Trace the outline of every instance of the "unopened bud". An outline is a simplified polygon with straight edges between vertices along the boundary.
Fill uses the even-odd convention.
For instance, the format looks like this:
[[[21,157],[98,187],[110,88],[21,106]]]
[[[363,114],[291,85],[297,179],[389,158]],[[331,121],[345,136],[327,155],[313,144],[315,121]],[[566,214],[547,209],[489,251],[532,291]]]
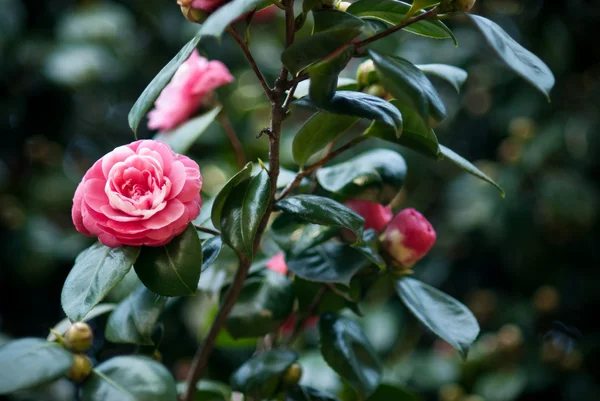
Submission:
[[[92,364],[90,359],[86,355],[80,354],[75,354],[72,367],[67,374],[67,377],[72,381],[76,383],[80,383],[88,377],[92,370]]]
[[[383,243],[383,248],[393,260],[394,264],[404,269],[410,269],[414,264],[425,256],[433,246],[436,240],[436,235],[435,231],[427,219],[420,213],[414,209],[408,208],[397,214],[388,225],[382,237]]]
[[[381,98],[385,98],[388,94],[384,87],[381,85],[375,84],[369,86],[363,90],[364,93]]]
[[[74,352],[78,353],[85,352],[90,349],[93,343],[93,333],[89,325],[83,322],[77,322],[72,325],[69,328],[66,332],[64,337],[66,344],[67,348]]]
[[[201,23],[205,21],[208,15],[206,12],[200,9],[193,8],[188,5],[180,5],[181,11],[188,21],[195,23]]]
[[[346,11],[351,4],[351,3],[343,1],[342,1],[338,3],[336,7],[339,11],[346,12]]]
[[[303,370],[300,364],[294,363],[285,371],[282,378],[284,383],[291,386],[295,385],[299,383],[302,376]]]
[[[367,87],[378,82],[378,78],[376,74],[376,70],[373,61],[369,59],[358,66],[356,78],[361,88]]]
[[[455,12],[467,12],[471,10],[475,4],[476,0],[442,0],[438,8],[438,12],[441,14]]]

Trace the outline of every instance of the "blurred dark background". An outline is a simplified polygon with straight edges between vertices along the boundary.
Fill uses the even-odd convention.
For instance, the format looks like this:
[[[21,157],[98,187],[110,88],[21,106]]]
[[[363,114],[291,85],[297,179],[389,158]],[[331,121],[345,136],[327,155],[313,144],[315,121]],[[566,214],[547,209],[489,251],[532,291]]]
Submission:
[[[480,37],[466,21],[449,20],[461,46],[401,32],[383,44],[415,63],[443,62],[465,68],[470,74],[460,96],[442,82],[436,82],[450,112],[447,121],[436,130],[441,142],[474,162],[503,186],[508,196],[503,200],[492,187],[463,174],[443,162],[435,164],[401,147],[409,166],[408,182],[393,206],[413,206],[428,216],[439,234],[432,254],[418,266],[416,275],[465,302],[479,318],[483,333],[465,366],[442,343],[418,332],[397,301],[371,297],[365,328],[386,359],[386,381],[404,384],[427,399],[446,401],[478,401],[547,400],[600,400],[600,318],[600,227],[599,222],[600,130],[600,2],[591,0],[478,0],[475,11],[496,21],[519,42],[542,58],[558,78],[550,102],[496,62]],[[156,0],[134,1],[0,0],[0,230],[0,343],[14,337],[46,336],[50,327],[63,318],[59,291],[77,253],[92,242],[75,231],[70,218],[73,191],[87,168],[110,149],[133,140],[126,116],[134,101],[158,71],[195,32],[196,26],[186,21],[174,1]],[[268,105],[254,77],[233,41],[227,37],[202,48],[203,55],[224,61],[237,80],[218,93],[249,157],[265,159],[267,142],[254,137],[267,124]],[[220,127],[215,122],[189,152],[200,163],[207,197],[212,196],[236,169],[234,156]],[[177,303],[165,317],[165,337],[161,351],[175,374],[193,353],[197,335],[193,308]],[[252,24],[251,49],[271,83],[278,71],[283,17],[277,12]],[[337,378],[327,375],[317,352],[309,350],[304,358],[306,381],[325,389],[344,392]],[[282,153],[284,166],[294,169],[290,143],[306,112],[287,121]],[[20,399],[67,400],[73,397],[68,383],[53,389],[22,395]],[[217,353],[214,362],[228,372],[230,353]],[[143,126],[138,135],[147,139],[153,135]],[[343,75],[353,77],[358,60]]]

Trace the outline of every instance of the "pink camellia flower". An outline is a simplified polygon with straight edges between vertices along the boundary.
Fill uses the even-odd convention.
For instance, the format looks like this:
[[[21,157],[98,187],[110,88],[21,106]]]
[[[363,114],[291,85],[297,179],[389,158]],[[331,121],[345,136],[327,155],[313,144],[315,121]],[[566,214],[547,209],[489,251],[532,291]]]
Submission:
[[[266,264],[267,268],[283,275],[286,275],[288,270],[287,266],[285,262],[284,254],[285,253],[281,252],[272,256]]]
[[[78,186],[73,199],[72,218],[77,230],[85,235],[96,236],[102,244],[112,247],[123,245],[142,246],[160,246],[166,244],[174,237],[182,233],[190,222],[199,215],[201,203],[200,192],[202,185],[202,179],[197,163],[185,156],[176,154],[164,143],[151,140],[141,140],[115,149],[96,162],[87,172]]]
[[[383,235],[383,247],[392,258],[401,266],[406,268],[410,268],[427,254],[434,244],[436,240],[436,234],[433,228],[429,222],[424,216],[414,209],[409,208],[403,210],[394,217],[387,227]]]
[[[379,203],[361,200],[350,200],[345,203],[345,205],[360,215],[365,219],[365,223],[364,230],[373,229],[377,232],[381,232],[391,220],[393,216],[393,214],[390,206],[384,206]]]
[[[219,61],[210,61],[200,56],[195,49],[188,59],[178,68],[171,81],[163,90],[155,102],[155,108],[148,113],[149,121],[147,126],[151,129],[157,129],[163,132],[175,127],[190,118],[203,103],[211,92],[218,87],[232,82],[234,79],[225,65]]]

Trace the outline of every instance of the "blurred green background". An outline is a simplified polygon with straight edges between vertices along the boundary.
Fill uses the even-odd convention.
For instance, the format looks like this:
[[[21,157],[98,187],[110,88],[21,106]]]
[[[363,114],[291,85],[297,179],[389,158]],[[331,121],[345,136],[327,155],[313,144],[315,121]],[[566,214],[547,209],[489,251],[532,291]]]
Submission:
[[[447,120],[436,131],[441,142],[474,162],[504,187],[508,196],[503,200],[493,188],[458,171],[445,162],[434,163],[400,147],[409,167],[408,181],[394,204],[395,208],[415,207],[431,219],[439,238],[431,254],[416,267],[416,276],[465,302],[477,316],[483,332],[465,365],[446,345],[420,329],[383,283],[366,295],[364,327],[386,363],[386,381],[405,385],[426,400],[475,401],[474,393],[490,401],[533,400],[600,401],[600,289],[600,229],[598,212],[600,165],[600,61],[600,2],[591,0],[479,0],[473,11],[490,17],[548,64],[558,80],[550,102],[493,60],[483,41],[469,24],[459,19],[448,21],[461,45],[399,33],[381,43],[414,63],[449,63],[466,69],[470,74],[460,96],[442,82],[436,82],[449,111]],[[183,18],[175,1],[161,0],[130,1],[0,0],[0,242],[0,342],[12,337],[46,336],[50,327],[63,318],[59,291],[77,253],[93,241],[75,231],[70,218],[72,195],[85,170],[107,151],[133,140],[126,116],[134,101],[158,71],[198,29]],[[257,82],[231,37],[201,48],[203,55],[224,61],[237,81],[217,92],[250,158],[266,158],[267,140],[254,137],[268,122],[268,104]],[[176,303],[165,315],[164,361],[180,379],[196,346],[201,315],[195,299]],[[207,198],[236,171],[234,156],[220,126],[215,123],[199,139],[189,154],[200,163]],[[278,72],[283,16],[278,12],[251,25],[251,50],[271,83]],[[317,387],[345,394],[342,385],[325,367],[308,332],[304,381]],[[213,356],[211,376],[223,379],[251,350],[219,348]],[[308,112],[299,110],[286,121],[282,152],[282,163],[292,170],[291,139]],[[65,381],[46,389],[21,395],[15,399],[73,400],[72,386]],[[95,350],[99,359],[132,349],[103,344],[101,319],[96,319],[97,335]],[[343,75],[352,77],[360,60],[355,60]],[[143,126],[138,135],[147,139],[153,135]],[[371,141],[368,146],[390,146]]]

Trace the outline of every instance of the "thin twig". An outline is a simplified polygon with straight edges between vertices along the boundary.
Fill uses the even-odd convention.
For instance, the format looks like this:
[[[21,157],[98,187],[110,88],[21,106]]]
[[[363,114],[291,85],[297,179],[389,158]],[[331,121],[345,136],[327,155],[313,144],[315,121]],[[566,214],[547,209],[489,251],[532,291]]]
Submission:
[[[326,285],[323,285],[317,292],[307,310],[304,314],[302,318],[299,318],[296,322],[292,332],[285,343],[286,347],[292,344],[301,331],[307,320],[315,314],[320,303],[323,297],[330,288]]]
[[[229,119],[227,114],[223,111],[218,114],[217,119],[223,128],[232,146],[234,151],[237,164],[240,169],[244,167],[246,163],[246,157],[244,152],[243,147]]]
[[[265,93],[267,97],[271,100],[273,99],[273,94],[271,89],[267,83],[265,78],[258,66],[247,45],[245,41],[238,34],[232,26],[228,30],[234,39],[238,44],[245,55],[249,63],[256,75],[262,86]]]
[[[221,234],[219,231],[204,227],[198,225],[194,225],[195,229],[198,231],[199,231],[214,235],[215,236],[220,236]]]
[[[430,10],[414,17],[408,19],[404,21],[399,24],[392,27],[387,30],[373,36],[362,41],[355,43],[354,46],[358,49],[378,40],[406,27],[421,20],[428,19],[436,16],[438,11],[436,8]]]
[[[364,136],[360,136],[351,141],[332,152],[327,155],[317,162],[304,170],[297,173],[295,178],[282,192],[277,198],[277,200],[281,200],[290,194],[301,182],[305,177],[309,176],[312,172],[321,167],[340,154],[367,139],[368,138]]]

